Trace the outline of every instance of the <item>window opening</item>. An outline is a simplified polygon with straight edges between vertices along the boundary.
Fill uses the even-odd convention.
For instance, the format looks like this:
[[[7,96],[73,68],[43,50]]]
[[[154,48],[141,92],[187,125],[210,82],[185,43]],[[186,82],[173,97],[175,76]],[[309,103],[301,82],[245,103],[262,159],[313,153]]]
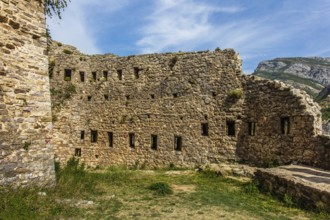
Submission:
[[[75,156],[80,157],[81,155],[81,148],[75,148]]]
[[[64,80],[67,81],[71,81],[72,74],[72,70],[70,69],[65,69]]]
[[[108,71],[103,71],[103,76],[107,81],[108,77]]]
[[[155,95],[154,94],[150,94],[151,99],[154,99],[155,97]]]
[[[123,73],[122,69],[118,69],[117,71],[117,75],[119,80],[122,80],[122,77]]]
[[[281,133],[285,135],[290,134],[290,118],[288,117],[282,117],[281,120]]]
[[[91,130],[91,141],[92,143],[96,143],[98,138],[98,131],[96,130]]]
[[[248,122],[248,131],[250,136],[255,136],[255,131],[256,123],[254,122]]]
[[[92,72],[92,76],[94,82],[95,81],[97,80],[97,73],[96,72]]]
[[[180,136],[175,136],[174,139],[174,145],[175,143],[174,149],[177,151],[182,151],[182,137]]]
[[[208,132],[209,127],[208,129],[208,123],[203,123],[201,124],[202,134],[204,136],[208,136],[209,134],[209,130]]]
[[[173,93],[173,97],[176,98],[178,97],[178,94],[177,93]]]
[[[140,75],[139,77],[140,71],[141,70],[137,67],[134,67],[134,71],[135,79],[139,79]]]
[[[109,100],[109,96],[108,95],[104,95],[105,100]]]
[[[83,72],[79,72],[80,76],[80,80],[81,82],[85,82],[85,73]]]
[[[113,147],[113,132],[108,132],[108,137],[109,147]]]
[[[157,150],[158,144],[158,136],[153,134],[152,136],[151,134],[151,149],[156,150]]]
[[[89,102],[90,100],[91,102],[92,97],[90,96],[87,97]]]
[[[129,147],[131,148],[135,148],[135,134],[133,133],[129,133]]]
[[[230,136],[235,136],[235,122],[233,121],[227,121],[227,135]]]
[[[81,142],[83,142],[85,138],[85,131],[81,131],[80,134],[80,138]]]

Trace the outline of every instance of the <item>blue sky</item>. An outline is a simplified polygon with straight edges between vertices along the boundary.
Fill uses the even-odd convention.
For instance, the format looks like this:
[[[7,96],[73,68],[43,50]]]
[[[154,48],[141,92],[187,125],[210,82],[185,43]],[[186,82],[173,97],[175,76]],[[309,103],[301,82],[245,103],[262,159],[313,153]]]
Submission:
[[[75,46],[81,51],[88,54],[112,53],[122,56],[136,54],[187,51],[212,50],[218,47],[222,49],[233,48],[240,53],[243,63],[243,69],[245,73],[252,73],[260,61],[280,57],[302,56],[306,57],[315,56],[330,57],[330,0],[71,0],[63,14],[61,20],[55,18],[47,20],[53,39]]]

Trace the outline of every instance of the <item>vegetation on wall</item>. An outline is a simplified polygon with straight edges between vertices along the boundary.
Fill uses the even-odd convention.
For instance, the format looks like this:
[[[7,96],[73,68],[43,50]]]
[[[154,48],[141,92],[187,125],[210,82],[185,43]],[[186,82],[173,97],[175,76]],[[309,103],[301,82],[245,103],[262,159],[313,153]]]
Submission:
[[[65,102],[63,101],[70,99],[75,93],[76,95],[76,89],[75,85],[70,82],[68,82],[63,88],[53,89],[55,88],[50,89],[51,94],[53,102],[52,101],[53,107],[56,107],[61,105]]]
[[[241,89],[234,89],[230,91],[229,90],[228,97],[236,100],[242,98],[243,93]]]

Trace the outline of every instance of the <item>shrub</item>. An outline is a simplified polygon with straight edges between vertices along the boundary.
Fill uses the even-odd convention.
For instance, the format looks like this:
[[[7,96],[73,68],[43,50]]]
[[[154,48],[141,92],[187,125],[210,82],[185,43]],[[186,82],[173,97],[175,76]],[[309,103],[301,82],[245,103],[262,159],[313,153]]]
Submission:
[[[221,50],[218,46],[215,50],[217,52],[221,52]]]
[[[162,196],[169,195],[173,193],[173,191],[170,186],[166,183],[162,182],[159,182],[151,184],[148,188],[153,191],[154,191],[155,194]]]
[[[234,89],[230,91],[229,90],[228,97],[234,99],[238,99],[242,98],[243,93],[241,89]]]
[[[67,54],[70,55],[74,53],[72,51],[68,49],[64,49],[63,52],[65,54]]]

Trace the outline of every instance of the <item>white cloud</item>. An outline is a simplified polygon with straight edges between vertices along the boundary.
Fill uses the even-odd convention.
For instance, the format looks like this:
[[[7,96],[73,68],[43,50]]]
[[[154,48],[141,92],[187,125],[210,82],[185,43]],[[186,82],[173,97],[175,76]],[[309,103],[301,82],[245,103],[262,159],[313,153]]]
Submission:
[[[97,38],[94,32],[94,27],[89,24],[88,21],[90,14],[90,8],[93,7],[98,10],[93,12],[96,16],[102,11],[107,13],[111,13],[121,9],[127,5],[129,1],[127,0],[92,0],[94,1],[86,0],[72,0],[68,5],[62,15],[62,21],[54,17],[53,19],[47,19],[47,23],[51,31],[52,38],[63,43],[75,46],[82,52],[89,54],[94,54],[101,53],[102,49],[97,46]]]
[[[239,52],[247,65],[245,68],[251,70],[256,63],[265,58],[287,55],[301,54],[302,57],[309,47],[307,42],[315,41],[321,33],[325,35],[325,32],[316,31],[314,37],[311,31],[315,31],[320,24],[327,25],[330,17],[327,14],[330,4],[323,2],[323,4],[312,3],[306,8],[301,4],[290,2],[276,4],[276,8],[268,8],[258,4],[257,2],[252,2],[249,8],[242,8],[237,6],[232,2],[233,6],[227,7],[221,7],[221,4],[229,1],[224,1],[219,3],[215,6],[208,2],[195,0],[159,0],[154,6],[154,13],[146,19],[146,22],[140,32],[142,37],[136,43],[142,53],[162,52],[167,51],[210,49],[217,47],[224,48],[233,48]],[[328,52],[328,48],[323,48],[322,54]],[[229,16],[233,19],[225,19]],[[323,47],[327,47],[324,43]],[[298,42],[301,42],[301,47]]]
[[[213,7],[209,5],[190,0],[161,0],[156,3],[154,11],[147,19],[147,24],[140,29],[143,36],[137,43],[143,53],[154,52],[158,52],[166,50],[174,50],[178,49],[183,50],[191,49],[193,44],[203,43],[208,40],[210,33],[216,28],[208,20],[210,15],[214,13],[235,13],[241,9],[234,7]]]

